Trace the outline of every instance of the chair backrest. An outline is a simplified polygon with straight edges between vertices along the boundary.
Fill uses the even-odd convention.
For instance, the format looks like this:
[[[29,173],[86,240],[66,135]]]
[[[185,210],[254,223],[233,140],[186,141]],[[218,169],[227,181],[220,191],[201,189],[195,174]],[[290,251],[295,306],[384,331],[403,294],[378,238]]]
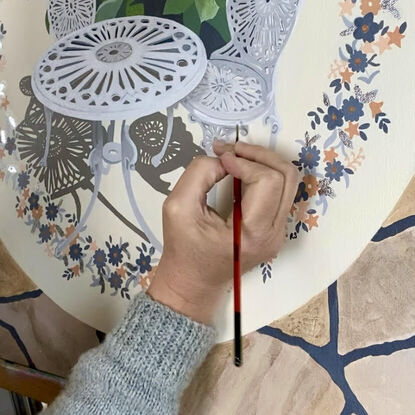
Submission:
[[[83,27],[91,25],[95,21],[96,9],[96,0],[49,0],[48,13],[49,21],[51,30],[57,39],[59,39]]]
[[[238,61],[256,69],[269,81],[272,77],[278,59],[289,38],[295,23],[301,0],[227,0],[227,15],[228,23],[231,34],[231,41],[226,45],[212,54],[211,59],[224,59],[232,61]]]

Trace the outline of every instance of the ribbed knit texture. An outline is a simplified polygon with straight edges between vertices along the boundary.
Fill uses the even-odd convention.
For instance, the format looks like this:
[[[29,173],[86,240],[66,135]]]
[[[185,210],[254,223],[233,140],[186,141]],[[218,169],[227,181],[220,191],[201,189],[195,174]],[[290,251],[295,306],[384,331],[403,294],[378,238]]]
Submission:
[[[151,299],[148,295],[141,293],[134,300],[122,322],[108,335],[104,343],[82,355],[72,372],[67,386],[51,406],[42,413],[46,415],[123,414],[169,415],[178,413],[181,394],[189,383],[196,369],[202,362],[213,345],[216,333],[213,328],[194,321]]]

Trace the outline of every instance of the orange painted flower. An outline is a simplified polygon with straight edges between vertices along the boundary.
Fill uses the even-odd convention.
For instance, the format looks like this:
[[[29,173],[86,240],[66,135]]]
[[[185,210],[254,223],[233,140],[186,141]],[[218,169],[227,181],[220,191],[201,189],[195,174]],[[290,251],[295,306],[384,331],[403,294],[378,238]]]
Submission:
[[[80,274],[80,268],[79,264],[75,265],[74,267],[70,268],[72,272],[73,272],[75,276],[79,276]]]
[[[65,235],[67,239],[74,231],[75,229],[75,227],[73,224],[69,226],[65,229]],[[79,234],[72,240],[70,245],[72,245],[76,243],[78,238]]]
[[[30,195],[30,191],[29,188],[25,188],[22,193],[22,196],[24,200],[27,200],[28,199]]]
[[[314,227],[318,227],[318,223],[319,215],[316,215],[310,214],[308,218],[305,221],[309,228],[309,230],[313,229]]]
[[[308,175],[304,177],[303,181],[305,184],[305,189],[310,198],[312,196],[313,196],[317,193],[318,189],[318,182],[315,176],[313,175]]]
[[[290,211],[290,215],[293,216],[294,216],[294,213],[297,209],[294,203],[291,207]]]
[[[142,290],[146,290],[149,287],[150,283],[150,279],[146,276],[141,276],[139,280],[139,283],[142,289]]]
[[[92,241],[90,244],[90,245],[89,249],[94,252],[99,249],[97,243],[96,245],[96,241]]]
[[[17,212],[17,217],[19,218],[23,218],[24,216],[24,208],[22,206],[18,206],[20,207],[16,210]]]
[[[54,235],[56,232],[56,226],[54,224],[50,223],[49,224],[49,229],[51,234]]]
[[[40,204],[37,209],[32,209],[32,213],[33,219],[38,220],[42,217],[43,213],[43,208]]]
[[[127,271],[124,267],[124,266],[119,267],[121,268],[116,268],[116,272],[121,278],[126,279]]]
[[[364,16],[365,15],[369,13],[373,13],[375,15],[378,13],[381,8],[381,4],[380,0],[362,0],[360,8]]]

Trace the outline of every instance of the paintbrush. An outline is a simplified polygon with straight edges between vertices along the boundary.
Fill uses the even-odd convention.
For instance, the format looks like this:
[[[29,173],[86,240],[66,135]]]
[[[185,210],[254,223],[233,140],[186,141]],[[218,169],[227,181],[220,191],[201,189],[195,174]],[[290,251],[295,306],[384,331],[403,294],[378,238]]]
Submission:
[[[241,245],[241,223],[242,219],[241,198],[241,180],[237,178],[233,178],[233,242],[234,248],[234,272],[233,276],[234,284],[234,364],[238,367],[242,365],[242,347],[241,324],[241,265],[240,261]],[[236,135],[235,144],[239,139],[239,124],[236,127]]]

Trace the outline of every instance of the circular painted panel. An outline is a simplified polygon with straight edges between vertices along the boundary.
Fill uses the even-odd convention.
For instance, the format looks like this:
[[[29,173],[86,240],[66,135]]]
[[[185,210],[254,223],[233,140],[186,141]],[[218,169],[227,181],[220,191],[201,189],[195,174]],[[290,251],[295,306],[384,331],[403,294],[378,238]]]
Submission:
[[[387,216],[414,172],[415,146],[413,139],[415,92],[410,88],[415,60],[415,16],[408,2],[377,0],[347,0],[338,2],[282,0],[212,0],[204,1],[160,0],[38,1],[17,0],[0,2],[1,71],[0,96],[0,237],[19,264],[49,297],[71,314],[98,329],[108,331],[122,315],[134,294],[147,288],[162,252],[161,206],[191,159],[202,154],[210,154],[214,138],[234,139],[236,122],[241,125],[245,141],[274,147],[301,171],[301,181],[288,219],[287,242],[279,256],[249,272],[243,279],[243,329],[246,334],[299,307],[335,280],[353,262]],[[97,104],[116,108],[120,99],[131,107],[131,99],[141,100],[140,87],[143,94],[151,93],[158,105],[155,114],[128,112],[128,120],[99,121]],[[195,46],[194,56],[205,53],[199,38],[203,41],[208,61],[189,90],[172,103],[173,90],[183,90],[197,59],[172,59],[175,54],[184,55]],[[221,341],[233,336],[231,292],[217,318]],[[228,210],[232,193],[229,179],[208,196],[220,213]],[[169,56],[161,61],[147,55],[128,66],[128,60],[142,52],[124,38],[137,37],[151,50]],[[146,22],[116,27],[109,22],[132,21],[139,15],[155,16],[153,31]],[[38,89],[52,80],[63,84],[49,89],[52,109]],[[82,109],[82,115],[59,109],[59,101]],[[86,48],[91,72],[83,67]],[[172,27],[184,27],[174,35],[166,32]],[[182,43],[183,35],[195,39],[193,43]],[[117,83],[117,95],[110,94],[112,84]],[[59,49],[61,56],[44,53]],[[41,56],[47,56],[48,64],[40,62]]]

